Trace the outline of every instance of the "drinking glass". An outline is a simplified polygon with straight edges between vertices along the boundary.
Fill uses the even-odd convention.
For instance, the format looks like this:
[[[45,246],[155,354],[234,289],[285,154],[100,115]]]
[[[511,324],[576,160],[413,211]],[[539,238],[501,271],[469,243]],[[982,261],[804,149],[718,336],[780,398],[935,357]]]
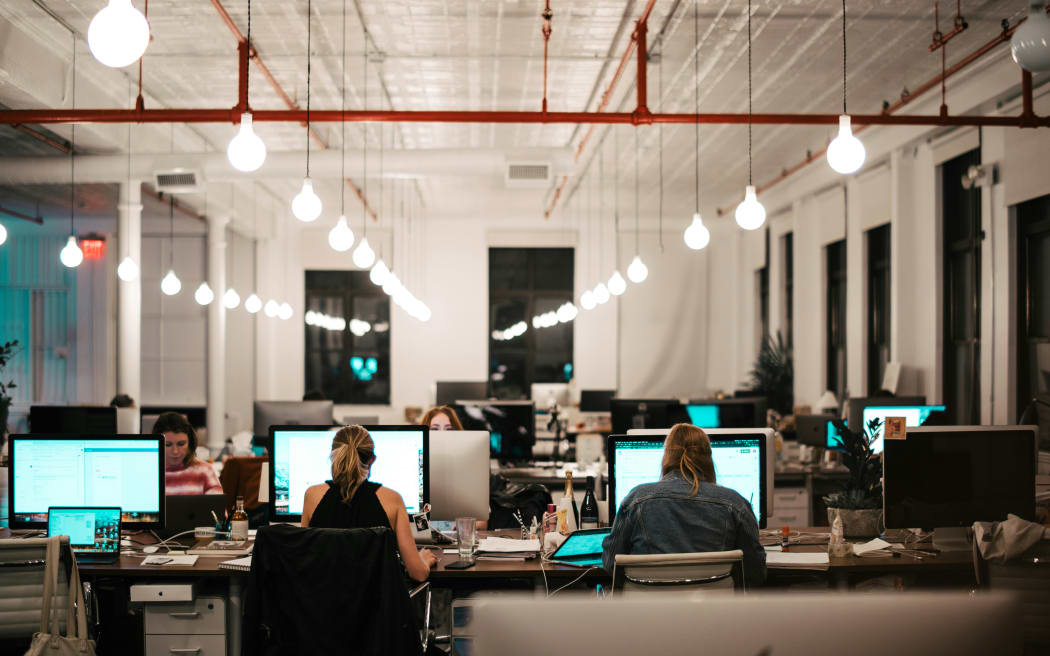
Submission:
[[[472,517],[457,517],[456,523],[458,538],[458,549],[460,560],[468,560],[472,558],[475,538],[476,534],[476,519]]]

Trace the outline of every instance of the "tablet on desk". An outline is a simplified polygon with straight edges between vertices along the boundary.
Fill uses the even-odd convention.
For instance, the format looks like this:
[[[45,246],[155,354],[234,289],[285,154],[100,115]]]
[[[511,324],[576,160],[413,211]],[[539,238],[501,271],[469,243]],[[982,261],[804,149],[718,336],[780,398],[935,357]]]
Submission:
[[[604,539],[611,531],[611,527],[593,529],[583,529],[575,531],[568,536],[551,557],[551,561],[561,564],[583,567],[602,567],[602,544]]]

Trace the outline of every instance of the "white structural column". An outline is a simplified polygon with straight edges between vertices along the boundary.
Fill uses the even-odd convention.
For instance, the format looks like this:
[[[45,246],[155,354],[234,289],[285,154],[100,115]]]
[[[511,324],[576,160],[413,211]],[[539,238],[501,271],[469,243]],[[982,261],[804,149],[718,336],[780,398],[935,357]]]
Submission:
[[[118,320],[117,393],[127,394],[138,403],[142,404],[141,389],[141,332],[142,314],[141,291],[141,275],[130,281],[118,280]],[[118,232],[119,252],[117,256],[118,264],[128,255],[142,268],[141,250],[141,181],[120,182],[118,210]]]
[[[226,321],[226,309],[221,299],[225,293],[226,251],[226,227],[229,220],[227,216],[209,216],[208,221],[208,233],[207,237],[208,255],[207,277],[215,296],[213,302],[208,305],[207,412],[207,445],[215,456],[225,443]]]

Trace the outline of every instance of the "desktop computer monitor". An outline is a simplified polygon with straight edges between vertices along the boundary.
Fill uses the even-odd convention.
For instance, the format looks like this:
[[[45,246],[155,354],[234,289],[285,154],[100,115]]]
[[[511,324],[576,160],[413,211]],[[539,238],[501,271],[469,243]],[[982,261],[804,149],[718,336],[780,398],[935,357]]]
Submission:
[[[429,461],[430,487],[431,519],[451,521],[459,517],[473,517],[483,520],[489,516],[490,436],[487,431],[443,431],[430,431],[430,456]]]
[[[860,426],[867,427],[873,419],[880,419],[882,424],[879,436],[872,445],[873,451],[880,454],[883,450],[883,438],[885,430],[885,421],[887,417],[904,417],[906,427],[910,429],[930,424],[934,425],[943,424],[946,419],[946,405],[927,405],[887,406],[875,405],[863,407]],[[831,440],[829,447],[838,445],[837,440]],[[837,439],[837,430],[834,435]]]
[[[47,528],[48,507],[120,507],[123,524],[130,529],[156,529],[164,526],[164,449],[162,436],[142,435],[47,435],[32,434],[10,436],[8,481],[10,528]]]
[[[207,408],[203,406],[174,406],[152,405],[150,406],[143,406],[139,409],[142,433],[151,433],[154,424],[161,414],[168,412],[176,412],[183,415],[195,429],[207,426]]]
[[[616,394],[616,390],[581,390],[579,408],[580,412],[591,413],[610,413],[610,403]]]
[[[678,423],[690,423],[686,409],[678,400],[636,399],[626,399],[612,398],[610,402],[611,425],[613,433],[623,434],[632,429],[667,429]]]
[[[866,426],[862,426],[864,408],[871,406],[888,407],[913,406],[922,406],[926,404],[925,396],[910,396],[906,397],[858,397],[849,399],[847,403],[848,412],[845,416],[847,425],[852,428],[860,425],[866,434]]]
[[[828,448],[829,444],[833,444],[838,433],[834,423],[835,417],[827,414],[817,414],[815,415],[795,415],[796,429],[796,439],[798,443],[816,447]]]
[[[746,397],[731,399],[691,400],[686,406],[689,422],[701,428],[757,428],[766,426],[766,413],[767,403],[765,397]]]
[[[269,435],[271,426],[287,426],[292,425],[315,426],[334,426],[334,406],[333,401],[255,401],[253,408],[253,434],[257,436]]]
[[[488,399],[488,388],[487,381],[437,381],[435,387],[435,405],[451,405],[462,399]]]
[[[552,399],[557,403],[560,408],[564,409],[568,407],[570,403],[568,383],[532,383],[530,391],[530,397],[539,412],[546,412],[549,408]]]
[[[711,443],[717,484],[734,490],[750,503],[760,528],[765,528],[767,518],[771,513],[769,499],[772,495],[772,472],[769,467],[769,443],[772,431],[734,431],[721,434],[708,433]],[[613,518],[629,492],[639,484],[655,482],[660,479],[666,432],[656,434],[643,434],[613,435],[609,437],[607,448],[609,487],[609,517]]]
[[[331,480],[331,460],[332,440],[339,427],[290,425],[270,427],[271,448],[269,454],[270,522],[300,522],[305,492],[308,487]],[[410,425],[371,425],[364,427],[373,438],[376,459],[368,479],[400,493],[409,513],[417,513],[429,499],[429,427]]]
[[[474,430],[487,431],[490,436],[490,457],[509,462],[522,462],[530,460],[535,442],[535,404],[530,401],[462,401],[452,405],[466,430]]]
[[[906,430],[906,438],[886,440],[883,458],[883,489],[886,527],[895,529],[910,528],[934,529],[937,534],[951,534],[941,529],[970,526],[977,521],[1004,521],[1009,512],[1027,520],[1035,519],[1036,428],[1031,426],[953,426],[949,427],[920,427]],[[936,534],[934,540],[946,547],[949,540],[940,540]],[[964,532],[959,547],[966,548]]]
[[[29,414],[29,432],[35,434],[48,435],[63,434],[86,435],[113,435],[118,433],[116,408],[109,406],[76,406],[32,405]]]

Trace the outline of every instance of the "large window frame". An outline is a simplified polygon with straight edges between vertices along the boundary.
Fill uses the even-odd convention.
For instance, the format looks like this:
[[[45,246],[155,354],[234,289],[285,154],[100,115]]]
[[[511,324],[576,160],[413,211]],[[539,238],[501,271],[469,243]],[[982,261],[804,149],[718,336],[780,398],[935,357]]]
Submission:
[[[825,251],[827,285],[826,304],[826,389],[831,390],[840,399],[845,397],[847,374],[846,314],[847,306],[847,262],[846,239],[827,244]]]
[[[794,301],[793,297],[794,287],[794,265],[793,232],[786,232],[781,239],[784,265],[783,278],[784,317],[785,335],[788,347],[793,347],[793,317]]]
[[[870,397],[881,389],[886,367],[890,359],[891,293],[891,258],[890,224],[885,224],[867,231],[866,235],[868,254],[867,363],[867,392]]]
[[[1018,297],[1017,330],[1017,417],[1021,416],[1036,395],[1045,402],[1050,398],[1050,374],[1043,367],[1050,352],[1050,277],[1045,270],[1050,267],[1050,258],[1035,249],[1050,244],[1050,195],[1020,203],[1016,208],[1017,225]]]

